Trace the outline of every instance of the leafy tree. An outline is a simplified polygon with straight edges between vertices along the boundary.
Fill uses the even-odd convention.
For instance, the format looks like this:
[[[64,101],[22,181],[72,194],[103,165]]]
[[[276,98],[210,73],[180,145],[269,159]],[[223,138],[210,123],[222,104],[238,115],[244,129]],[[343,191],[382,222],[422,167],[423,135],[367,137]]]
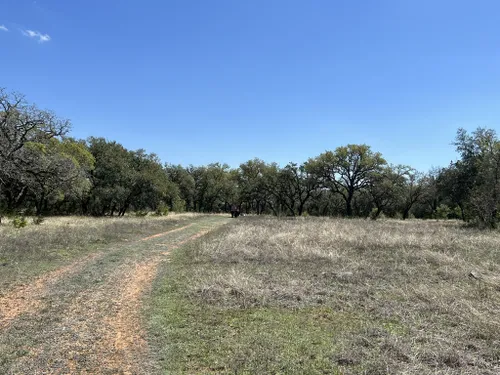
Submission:
[[[374,209],[371,214],[371,218],[375,220],[379,217],[382,212],[386,211],[386,213],[394,213],[397,209],[399,198],[398,194],[405,182],[404,177],[398,167],[388,166],[377,173],[373,173],[367,185],[366,190],[371,199]]]
[[[94,215],[103,216],[107,214],[111,215],[117,213],[122,216],[130,206],[130,202],[127,202],[128,197],[130,196],[134,181],[135,175],[132,165],[132,155],[123,146],[116,142],[112,141],[108,141],[103,138],[97,138],[91,137],[88,141],[88,147],[95,159],[95,168],[91,175],[92,189],[87,204],[89,212]]]
[[[462,179],[465,183],[464,187],[457,191],[452,191],[456,200],[467,201],[473,216],[479,219],[480,223],[491,227],[496,227],[498,222],[498,211],[500,195],[500,144],[495,131],[490,129],[478,128],[471,135],[463,129],[458,129],[455,145],[461,156],[461,160],[455,164],[454,174],[453,177]]]
[[[324,186],[330,189],[341,196],[345,202],[345,214],[349,217],[353,216],[352,204],[356,192],[368,187],[374,174],[380,173],[386,164],[385,160],[380,153],[371,151],[369,145],[357,145],[351,144],[346,146],[337,148],[334,152],[328,151],[320,155],[317,158],[308,160],[308,168]]]
[[[411,167],[405,166],[398,166],[396,169],[398,174],[403,177],[402,183],[399,187],[399,191],[401,202],[401,209],[404,220],[408,219],[413,206],[423,198],[426,191],[426,179],[424,174]]]
[[[308,172],[305,165],[299,165],[295,163],[289,163],[284,168],[279,171],[277,180],[276,189],[280,191],[279,195],[283,204],[292,216],[302,216],[306,204],[317,191],[319,187],[319,181]]]
[[[173,198],[172,207],[173,211],[181,211],[186,210],[191,211],[195,211],[195,203],[197,194],[196,191],[195,181],[193,176],[189,170],[179,165],[165,164],[165,171],[169,180],[178,188],[178,196]],[[191,167],[191,171],[195,168]]]
[[[173,202],[179,195],[178,187],[168,179],[168,176],[159,159],[155,154],[148,154],[143,150],[131,151],[131,164],[133,171],[133,181],[129,196],[126,199],[124,207],[126,209],[132,205],[136,210],[148,210],[157,211],[160,206],[167,205],[172,208]],[[124,211],[118,213],[123,215]]]
[[[196,199],[195,200],[195,209],[200,212],[210,212],[227,211],[230,205],[237,197],[237,181],[236,174],[232,172],[227,164],[214,163],[203,167],[191,168],[190,173],[195,182]]]
[[[24,96],[14,93],[9,93],[4,89],[0,89],[0,199],[3,198],[0,209],[7,210],[13,210],[21,206],[28,193],[28,187],[25,181],[33,160],[31,156],[33,147],[42,147],[49,143],[51,139],[64,136],[70,130],[70,124],[68,120],[61,119],[49,111],[41,110],[34,105],[27,102]]]
[[[24,171],[23,182],[27,188],[29,196],[33,197],[36,208],[36,214],[41,215],[43,211],[48,211],[49,200],[56,202],[61,201],[85,194],[90,189],[89,174],[94,166],[94,158],[84,145],[71,139],[60,140],[53,138],[47,144],[35,143],[26,143],[24,150],[24,159],[27,163]]]
[[[270,194],[267,184],[266,173],[269,167],[265,162],[256,158],[240,164],[238,176],[238,185],[241,202],[246,203],[247,207],[252,209],[259,215],[265,211],[266,207],[271,205],[272,194]]]

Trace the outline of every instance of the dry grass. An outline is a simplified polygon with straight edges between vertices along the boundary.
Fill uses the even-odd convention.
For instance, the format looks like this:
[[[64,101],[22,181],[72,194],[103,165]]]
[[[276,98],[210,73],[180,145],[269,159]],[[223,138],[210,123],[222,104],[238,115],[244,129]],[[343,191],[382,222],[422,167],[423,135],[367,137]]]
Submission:
[[[64,217],[49,217],[40,225],[35,225],[28,219],[29,226],[17,230],[5,218],[0,227],[0,292],[25,283],[33,277],[61,266],[73,259],[107,244],[135,239],[139,236],[147,236],[167,230],[178,223],[194,218],[197,214],[179,214],[163,217],[157,217],[149,216],[145,218],[128,217],[120,218]]]
[[[220,373],[256,373],[279,371],[283,373],[404,374],[500,374],[500,233],[465,229],[457,222],[411,221],[377,221],[328,219],[280,220],[269,218],[258,219],[246,218],[238,221],[217,236],[199,243],[177,260],[179,267],[166,282],[180,281],[176,287],[163,290],[191,307],[190,319],[208,321],[218,314],[224,316],[210,327],[195,325],[208,342],[217,338],[227,343],[216,347],[217,355],[201,349],[189,346],[189,332],[177,337],[176,314],[186,314],[181,310],[170,313],[166,338],[179,341],[167,351],[172,355],[192,355],[196,360],[177,360],[177,372],[197,372],[204,367]],[[246,322],[236,330],[227,325],[235,319]],[[234,363],[235,355],[247,359],[241,363]],[[253,318],[255,313],[266,315],[257,322]],[[306,340],[305,348],[296,346],[299,340]],[[285,331],[295,329],[295,335],[287,337]],[[255,348],[256,343],[265,347],[264,351]]]
[[[65,266],[44,274],[30,283],[14,289],[0,296],[0,374],[6,374],[151,374],[156,373],[156,364],[149,354],[146,331],[143,327],[144,300],[148,300],[151,283],[155,279],[158,266],[167,259],[169,252],[198,238],[207,232],[228,222],[227,218],[187,215],[175,218],[157,218],[121,220],[116,223],[121,231],[114,235],[130,231],[135,233],[133,240],[108,244],[89,255],[71,262],[69,268]],[[74,232],[85,231],[95,223],[90,220],[64,233],[60,236],[75,236]],[[46,232],[54,230],[58,225],[44,226]],[[101,225],[108,223],[101,220]]]

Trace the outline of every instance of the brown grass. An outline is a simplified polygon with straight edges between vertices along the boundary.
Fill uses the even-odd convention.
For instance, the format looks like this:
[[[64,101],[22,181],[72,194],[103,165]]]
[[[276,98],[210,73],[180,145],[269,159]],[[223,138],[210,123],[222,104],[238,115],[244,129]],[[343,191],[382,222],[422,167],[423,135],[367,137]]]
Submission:
[[[70,274],[75,273],[82,269],[87,263],[96,259],[103,254],[92,254],[69,265],[55,270],[46,274],[29,284],[22,285],[0,297],[0,330],[8,326],[10,322],[20,315],[27,313],[33,313],[41,307],[41,299],[44,295],[46,290],[53,284],[57,282],[62,278]]]
[[[138,218],[134,217],[114,218],[68,217],[49,217],[40,225],[29,224],[26,228],[16,229],[4,221],[0,227],[0,294],[6,291],[27,283],[34,277],[65,265],[74,258],[107,246],[109,243],[125,242],[153,234],[163,232],[178,224],[194,218],[194,214],[177,214],[164,217],[156,217]]]
[[[251,311],[255,310],[282,309],[299,312],[325,308],[361,321],[357,332],[342,333],[332,339],[336,343],[331,348],[331,359],[342,373],[471,374],[500,374],[500,233],[463,228],[458,222],[412,221],[376,221],[307,218],[296,220],[258,219],[246,218],[237,222],[219,236],[190,249],[186,256],[185,298],[215,311],[241,309]]]

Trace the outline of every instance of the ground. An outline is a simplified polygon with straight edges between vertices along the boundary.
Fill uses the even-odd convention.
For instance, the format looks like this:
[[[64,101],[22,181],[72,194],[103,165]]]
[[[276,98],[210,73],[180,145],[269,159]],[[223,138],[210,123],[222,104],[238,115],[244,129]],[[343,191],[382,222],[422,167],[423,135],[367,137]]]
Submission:
[[[181,215],[167,218],[88,220],[70,218],[17,230],[0,227],[0,286],[0,374],[414,374],[500,374],[500,233],[496,231],[479,231],[451,221],[382,221],[309,218],[287,219],[245,217],[234,220],[220,216]]]
[[[87,254],[79,256],[77,252],[71,260],[61,267],[56,267],[54,259],[50,262],[45,259],[45,263],[57,268],[48,272],[35,268],[35,275],[30,275],[28,270],[34,256],[25,256],[3,249],[3,255],[6,260],[4,268],[19,266],[18,278],[14,277],[15,271],[5,273],[1,280],[5,286],[0,297],[0,374],[149,374],[159,372],[153,354],[149,349],[146,329],[143,318],[143,302],[148,296],[159,265],[168,261],[170,252],[227,222],[226,218],[215,216],[204,216],[164,220],[156,225],[145,224],[147,230],[139,230],[135,225],[128,234],[146,232],[162,227],[166,231],[117,242],[111,241],[100,248],[87,249]],[[113,223],[118,232],[123,231],[121,224]],[[27,231],[23,235],[27,237],[38,235]],[[21,230],[14,236],[23,237]],[[10,238],[11,244],[15,244],[15,239]],[[19,283],[19,279],[31,281]],[[80,227],[73,230],[81,231]],[[39,232],[44,230],[36,227]]]
[[[246,217],[220,229],[174,253],[168,267],[163,268],[154,290],[151,329],[156,335],[155,347],[160,348],[164,373],[187,374],[500,374],[500,232],[465,228],[460,222],[434,221],[383,221],[309,218],[288,220],[284,219]]]

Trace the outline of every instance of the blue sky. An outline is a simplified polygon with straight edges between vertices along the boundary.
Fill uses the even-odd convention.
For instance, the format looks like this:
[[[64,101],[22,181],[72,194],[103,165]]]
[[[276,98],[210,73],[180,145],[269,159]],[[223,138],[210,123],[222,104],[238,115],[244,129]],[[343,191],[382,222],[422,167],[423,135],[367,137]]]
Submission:
[[[234,167],[253,157],[275,162],[302,161],[347,143],[367,143],[393,163],[409,164],[424,171],[433,166],[445,166],[456,157],[452,143],[458,127],[473,129],[479,126],[498,129],[500,114],[500,2],[495,0],[462,1],[458,0],[344,0],[254,0],[250,1],[228,0],[105,0],[68,1],[58,0],[0,0],[0,44],[2,51],[0,66],[0,86],[26,94],[29,100],[72,120],[74,137],[101,136],[118,141],[130,149],[144,148],[159,155],[164,162],[200,165],[221,160]]]

